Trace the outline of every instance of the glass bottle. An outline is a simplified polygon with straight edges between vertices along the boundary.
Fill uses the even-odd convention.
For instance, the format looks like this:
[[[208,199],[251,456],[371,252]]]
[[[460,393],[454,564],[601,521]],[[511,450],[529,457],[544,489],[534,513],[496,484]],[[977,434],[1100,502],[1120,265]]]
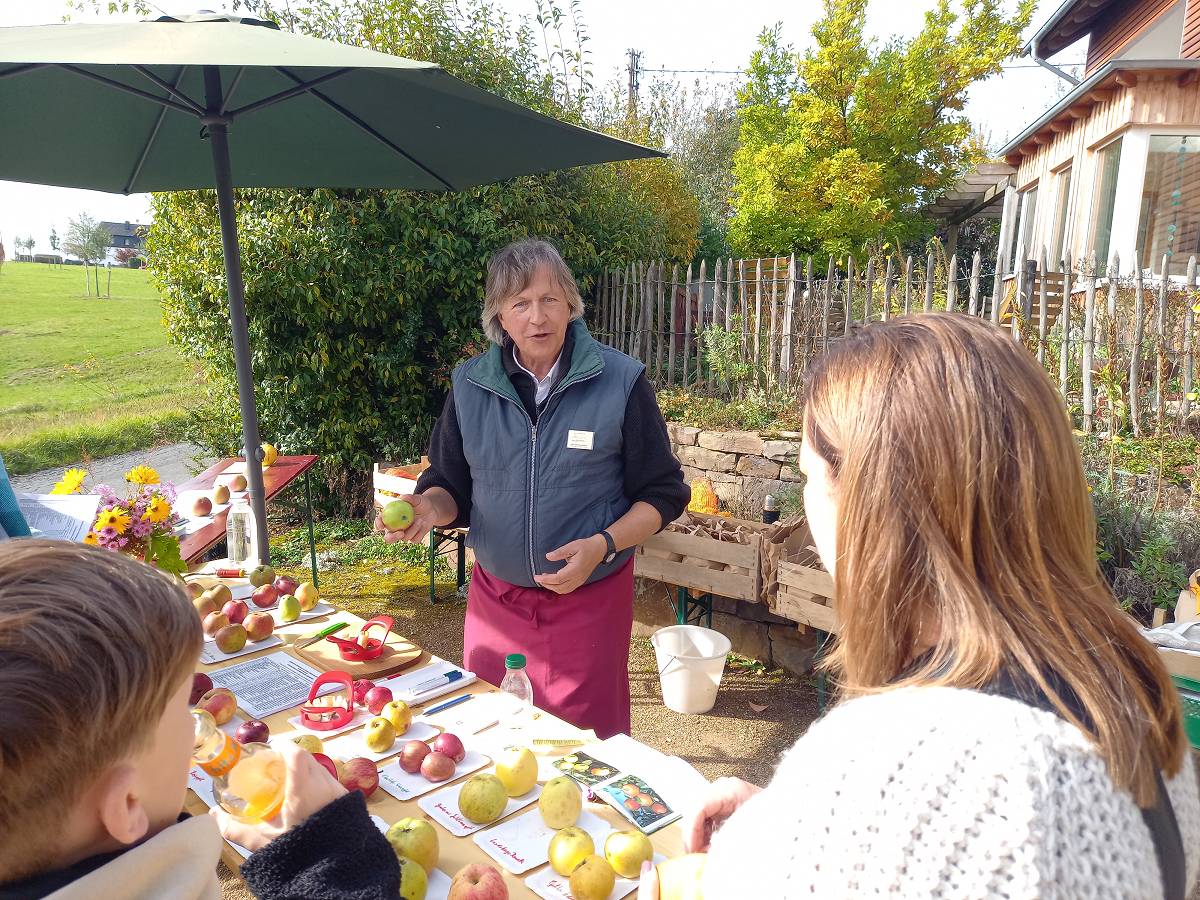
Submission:
[[[241,744],[221,730],[208,711],[193,709],[194,739],[193,760],[212,778],[215,798],[226,811],[242,821],[256,822],[273,818],[281,810],[286,788],[286,770],[282,757],[266,744],[256,743]]]
[[[523,654],[509,654],[505,660],[506,673],[500,686],[502,691],[511,695],[532,708],[534,702],[532,687],[525,670],[526,658]]]
[[[253,545],[256,532],[254,515],[245,497],[233,498],[231,507],[227,515],[227,557],[233,565],[244,565],[253,557]]]

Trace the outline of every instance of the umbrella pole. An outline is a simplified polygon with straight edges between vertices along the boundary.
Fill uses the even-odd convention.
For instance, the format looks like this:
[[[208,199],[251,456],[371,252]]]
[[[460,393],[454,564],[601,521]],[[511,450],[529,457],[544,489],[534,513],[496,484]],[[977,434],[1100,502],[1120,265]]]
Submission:
[[[224,259],[227,276],[229,311],[244,442],[249,493],[256,520],[259,556],[261,563],[268,564],[270,560],[264,487],[261,460],[262,453],[256,409],[240,253],[237,236],[231,166],[228,142],[228,120],[218,112],[223,104],[219,70],[214,67],[205,67],[206,99],[211,115],[205,117],[212,154]]]

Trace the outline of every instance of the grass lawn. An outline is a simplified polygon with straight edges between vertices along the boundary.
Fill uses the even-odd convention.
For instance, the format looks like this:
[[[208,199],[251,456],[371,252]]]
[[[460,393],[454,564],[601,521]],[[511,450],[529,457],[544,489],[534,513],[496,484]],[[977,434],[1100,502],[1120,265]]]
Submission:
[[[195,375],[193,367],[167,344],[158,296],[144,270],[113,268],[110,299],[85,296],[83,267],[7,262],[0,271],[0,451],[11,474],[19,474],[143,448],[177,436]],[[101,288],[106,287],[107,273],[101,271]]]

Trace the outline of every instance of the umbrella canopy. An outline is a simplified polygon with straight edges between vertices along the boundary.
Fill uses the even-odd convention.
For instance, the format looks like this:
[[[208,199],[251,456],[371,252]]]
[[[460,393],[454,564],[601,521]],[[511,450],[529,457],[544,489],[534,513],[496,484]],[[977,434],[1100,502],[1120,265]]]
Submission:
[[[259,437],[233,200],[233,187],[358,187],[454,190],[560,168],[664,154],[549,118],[456,79],[438,66],[281,31],[270,21],[206,13],[137,23],[51,25],[0,29],[0,115],[6,136],[0,143],[0,179],[124,193],[216,188],[228,285],[230,321],[251,495],[257,518],[260,556],[269,561]]]

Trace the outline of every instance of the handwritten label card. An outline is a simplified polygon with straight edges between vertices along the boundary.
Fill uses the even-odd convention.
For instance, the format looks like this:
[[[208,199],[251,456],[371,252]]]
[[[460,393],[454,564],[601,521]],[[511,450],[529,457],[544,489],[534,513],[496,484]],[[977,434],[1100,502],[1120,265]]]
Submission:
[[[253,653],[279,646],[283,643],[282,638],[275,634],[259,642],[247,642],[243,648],[233,653],[226,654],[219,650],[214,641],[206,639],[200,658],[201,663],[210,664],[222,662]]]
[[[380,771],[380,787],[399,800],[403,801],[412,800],[442,786],[444,782],[432,783],[419,773],[409,774],[402,769],[397,760]],[[489,764],[491,760],[487,757],[474,751],[467,751],[463,761],[457,764],[454,774],[447,781],[458,779]]]
[[[535,893],[546,900],[575,900],[569,889],[569,878],[558,875],[552,868],[546,867],[526,879],[525,884]],[[630,894],[638,888],[638,880],[618,878],[608,900],[618,900]],[[652,861],[656,865],[666,861],[666,856],[656,853]],[[603,846],[598,844],[597,851],[603,854]]]
[[[414,740],[427,741],[439,735],[438,730],[422,722],[414,722],[404,734],[397,737],[393,746],[381,753],[374,752],[368,748],[365,741],[366,729],[359,730],[325,743],[325,752],[333,758],[348,759],[356,757],[364,757],[376,762],[399,753],[407,742]]]
[[[502,866],[514,875],[519,875],[548,862],[548,849],[555,830],[546,825],[539,810],[535,809],[478,834],[474,838],[475,843]],[[609,824],[585,809],[576,824],[591,835],[597,847],[602,847],[607,834],[613,830]]]
[[[478,831],[487,826],[472,822],[461,813],[459,805],[459,797],[466,781],[422,798],[418,802],[418,806],[456,837],[465,837]],[[505,818],[537,800],[541,793],[541,785],[537,785],[522,797],[510,798],[497,821]]]

